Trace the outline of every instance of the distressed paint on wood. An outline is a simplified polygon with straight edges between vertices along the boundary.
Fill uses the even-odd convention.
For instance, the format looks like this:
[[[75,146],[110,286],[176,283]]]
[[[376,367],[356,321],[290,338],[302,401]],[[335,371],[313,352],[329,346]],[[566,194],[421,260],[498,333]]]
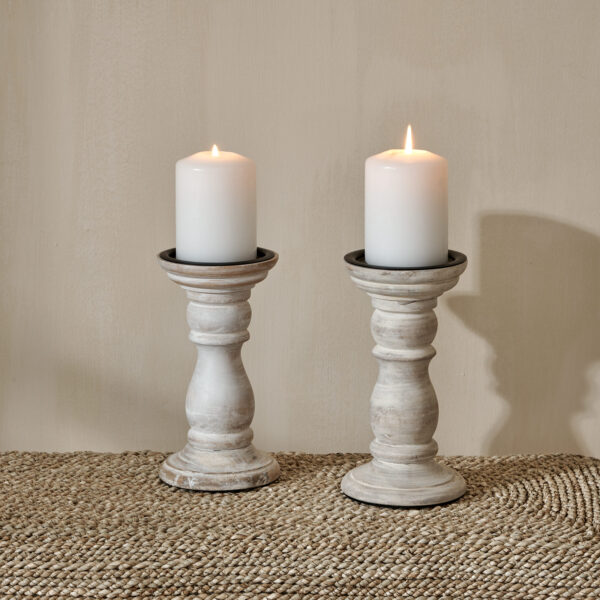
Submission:
[[[189,339],[197,346],[197,362],[186,396],[186,414],[190,426],[185,447],[165,460],[160,469],[160,477],[167,484],[187,489],[213,491],[238,490],[266,485],[279,477],[280,471],[276,460],[270,455],[257,449],[252,445],[253,433],[250,427],[254,414],[254,397],[252,388],[241,359],[241,345],[249,339],[248,327],[251,317],[250,296],[252,287],[264,279],[279,258],[274,252],[272,257],[264,261],[220,266],[197,265],[165,260],[159,256],[160,265],[167,273],[169,278],[185,290],[188,298],[187,318],[190,329]]]
[[[341,483],[342,491],[350,497],[370,503],[397,506],[424,506],[446,502],[460,497],[466,490],[465,481],[458,473],[434,460],[438,447],[433,437],[438,421],[438,406],[436,394],[428,374],[429,363],[436,353],[432,343],[437,330],[437,319],[434,311],[438,297],[456,285],[467,264],[465,260],[442,268],[415,270],[391,270],[346,263],[353,282],[370,296],[374,310],[371,321],[371,331],[376,344],[372,352],[379,362],[379,374],[370,399],[371,425],[375,438],[369,447],[374,460],[355,468],[345,475]]]

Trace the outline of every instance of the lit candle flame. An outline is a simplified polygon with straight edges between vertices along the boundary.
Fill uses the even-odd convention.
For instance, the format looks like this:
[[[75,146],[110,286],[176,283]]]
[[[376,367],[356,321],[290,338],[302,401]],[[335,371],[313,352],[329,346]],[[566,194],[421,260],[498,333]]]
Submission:
[[[404,148],[406,153],[412,153],[413,148],[412,133],[411,125],[408,125],[405,143],[405,148]]]
[[[219,155],[219,149],[217,145],[215,143],[212,147],[212,156],[214,157],[218,157]]]

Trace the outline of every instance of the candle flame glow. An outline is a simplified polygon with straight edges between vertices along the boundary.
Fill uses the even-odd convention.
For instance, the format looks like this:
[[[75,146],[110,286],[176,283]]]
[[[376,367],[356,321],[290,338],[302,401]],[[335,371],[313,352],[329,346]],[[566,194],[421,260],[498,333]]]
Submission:
[[[212,156],[214,157],[218,157],[219,155],[219,149],[217,145],[215,143],[212,147]]]
[[[407,130],[405,144],[405,152],[410,154],[411,153],[412,153],[413,148],[412,131],[411,126],[409,123]]]

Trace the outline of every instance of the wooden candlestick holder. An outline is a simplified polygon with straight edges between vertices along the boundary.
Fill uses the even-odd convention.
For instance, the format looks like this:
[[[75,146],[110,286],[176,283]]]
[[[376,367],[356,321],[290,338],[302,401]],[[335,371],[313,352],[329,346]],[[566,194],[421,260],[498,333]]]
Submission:
[[[250,427],[254,413],[254,398],[252,388],[241,359],[241,345],[250,338],[247,329],[251,319],[251,308],[248,301],[253,286],[263,280],[278,260],[278,255],[270,250],[258,248],[257,259],[245,262],[220,264],[190,263],[176,259],[175,249],[167,250],[159,254],[159,261],[169,278],[185,290],[188,298],[187,318],[190,329],[189,339],[197,346],[198,358],[186,397],[186,414],[190,426],[187,445],[180,451],[168,457],[160,468],[160,478],[167,484],[182,488],[211,491],[240,490],[266,485],[279,477],[280,472],[278,464],[272,456],[256,449],[252,444],[253,433]]]
[[[379,374],[370,401],[371,425],[375,438],[369,447],[374,460],[354,468],[344,476],[341,485],[342,491],[352,498],[374,504],[394,506],[423,506],[444,503],[462,496],[466,489],[465,481],[458,473],[434,460],[438,448],[433,436],[438,420],[438,403],[428,372],[429,363],[435,354],[432,344],[437,328],[437,320],[434,311],[438,297],[455,286],[467,265],[466,255],[450,250],[446,265],[417,269],[401,269],[372,266],[366,263],[363,249],[345,255],[345,261],[353,282],[370,296],[374,310],[371,321],[371,331],[376,344],[372,352],[379,362]]]

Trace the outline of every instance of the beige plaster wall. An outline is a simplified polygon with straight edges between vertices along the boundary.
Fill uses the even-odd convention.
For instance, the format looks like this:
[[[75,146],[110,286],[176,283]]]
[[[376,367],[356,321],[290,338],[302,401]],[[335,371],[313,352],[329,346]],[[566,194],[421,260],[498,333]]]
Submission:
[[[351,284],[342,263],[343,253],[363,246],[363,163],[367,156],[402,143],[405,127],[411,121],[417,145],[448,157],[450,172],[450,246],[469,255],[470,267],[457,288],[440,302],[438,353],[431,370],[442,408],[437,438],[444,454],[578,451],[600,456],[600,3],[593,1],[384,1],[328,0],[220,1],[1,1],[0,6],[0,449],[175,449],[183,443],[186,429],[183,402],[195,356],[187,337],[184,294],[159,269],[154,254],[174,244],[174,161],[214,143],[254,158],[258,168],[259,243],[281,253],[280,265],[253,294],[252,338],[243,351],[258,402],[254,430],[261,448],[315,451],[367,450],[369,440],[368,399],[377,368],[370,353],[369,300]]]

